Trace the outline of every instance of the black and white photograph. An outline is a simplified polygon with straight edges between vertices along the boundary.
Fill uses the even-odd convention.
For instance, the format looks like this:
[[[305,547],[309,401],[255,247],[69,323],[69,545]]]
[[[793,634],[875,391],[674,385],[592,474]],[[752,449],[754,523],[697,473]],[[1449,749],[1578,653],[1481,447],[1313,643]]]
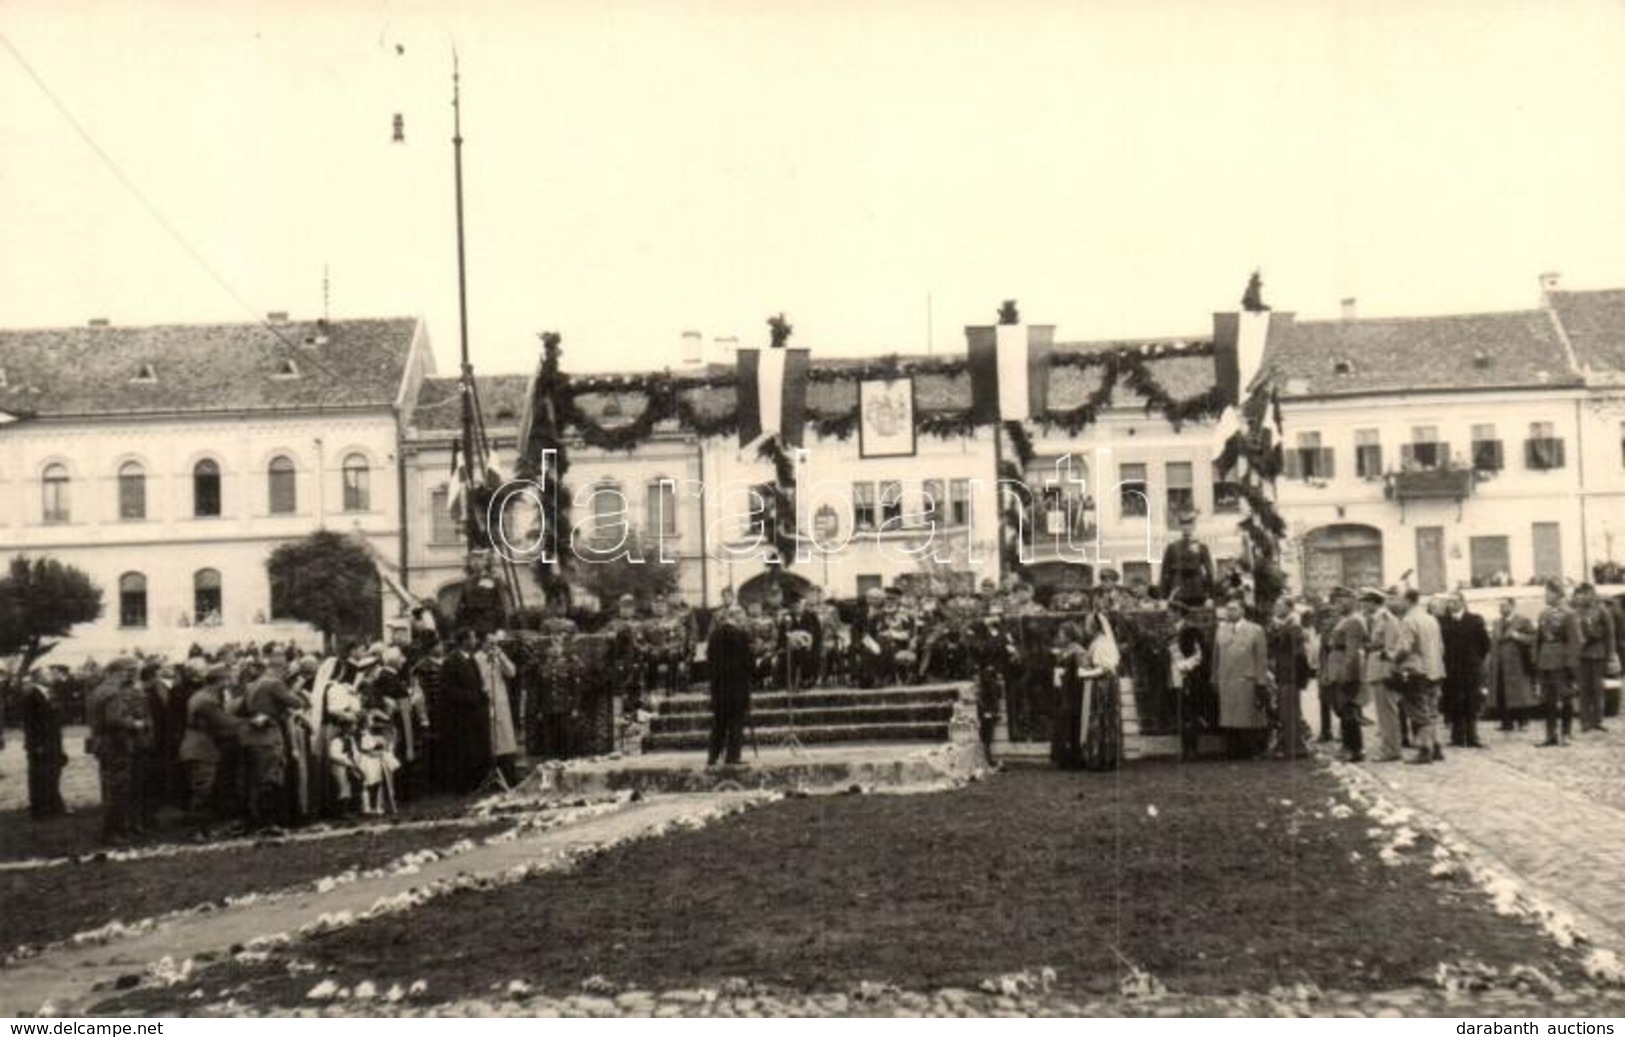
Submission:
[[[0,0],[0,1013],[17,1033],[228,1034],[251,1018],[414,1019],[447,1032],[475,1020],[819,1019],[1072,1020],[1120,1032],[1258,1019],[1474,1034],[1615,1034],[1625,1000],[1625,5],[1616,0],[965,0],[618,0],[595,4],[420,0]]]

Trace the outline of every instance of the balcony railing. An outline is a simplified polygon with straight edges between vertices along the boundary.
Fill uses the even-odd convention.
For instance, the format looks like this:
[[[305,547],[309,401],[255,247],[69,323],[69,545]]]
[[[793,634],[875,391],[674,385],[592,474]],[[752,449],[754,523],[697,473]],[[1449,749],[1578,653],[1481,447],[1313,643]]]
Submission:
[[[1387,496],[1399,502],[1419,500],[1444,500],[1461,501],[1471,496],[1474,484],[1474,474],[1470,469],[1442,467],[1398,471],[1387,474]]]

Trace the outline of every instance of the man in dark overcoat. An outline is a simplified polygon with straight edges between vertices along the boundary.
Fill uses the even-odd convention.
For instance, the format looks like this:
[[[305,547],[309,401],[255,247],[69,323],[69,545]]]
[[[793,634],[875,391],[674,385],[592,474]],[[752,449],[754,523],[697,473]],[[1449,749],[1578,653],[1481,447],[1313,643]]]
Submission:
[[[1485,748],[1477,733],[1477,721],[1483,702],[1482,696],[1484,663],[1491,649],[1488,629],[1482,617],[1467,610],[1462,594],[1454,593],[1447,598],[1445,612],[1439,621],[1444,651],[1445,675],[1443,685],[1442,709],[1450,724],[1452,745],[1458,747]]]
[[[712,719],[708,753],[708,766],[715,766],[720,756],[730,766],[741,762],[744,726],[748,717],[754,669],[750,637],[742,610],[733,607],[721,612],[708,640],[707,659],[710,676],[710,696]]]

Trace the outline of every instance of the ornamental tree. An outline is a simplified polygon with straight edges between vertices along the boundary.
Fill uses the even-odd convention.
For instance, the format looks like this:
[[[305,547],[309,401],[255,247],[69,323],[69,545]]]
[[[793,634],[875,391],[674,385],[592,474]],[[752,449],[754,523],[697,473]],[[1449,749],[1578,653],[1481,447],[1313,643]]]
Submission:
[[[75,625],[95,621],[103,612],[103,593],[83,571],[52,558],[19,556],[12,559],[7,576],[0,578],[0,655],[20,655],[18,673],[26,673],[37,659],[49,652]]]
[[[274,549],[266,562],[273,605],[273,615],[305,621],[321,632],[330,646],[340,634],[357,634],[374,630],[379,616],[379,579],[368,549],[353,538],[328,530],[320,530],[303,539],[282,544]]]

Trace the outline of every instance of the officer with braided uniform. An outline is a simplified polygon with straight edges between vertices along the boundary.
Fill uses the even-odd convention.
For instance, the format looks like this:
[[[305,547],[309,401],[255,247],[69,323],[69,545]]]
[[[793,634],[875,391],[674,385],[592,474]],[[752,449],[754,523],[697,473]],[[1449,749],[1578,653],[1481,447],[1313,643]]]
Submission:
[[[682,620],[672,615],[666,595],[656,595],[651,604],[651,615],[641,626],[643,653],[644,685],[649,688],[660,687],[668,696],[681,689],[688,650],[687,631]]]

